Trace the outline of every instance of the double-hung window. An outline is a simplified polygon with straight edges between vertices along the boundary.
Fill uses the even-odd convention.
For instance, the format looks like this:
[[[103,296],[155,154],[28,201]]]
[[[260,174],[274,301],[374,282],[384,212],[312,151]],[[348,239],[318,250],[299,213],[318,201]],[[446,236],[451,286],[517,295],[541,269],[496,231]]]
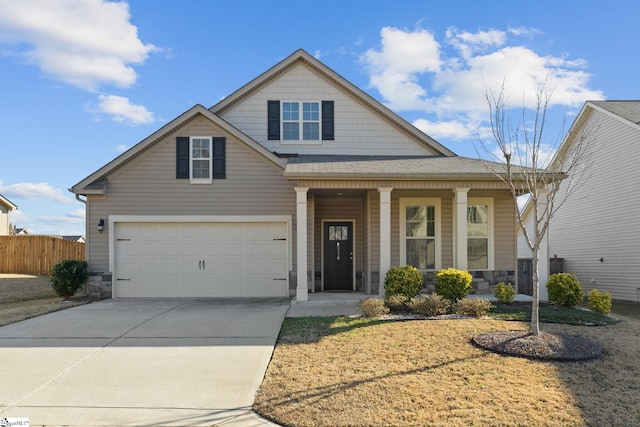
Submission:
[[[468,202],[467,209],[467,267],[471,270],[484,270],[493,268],[493,204],[491,199],[483,198],[479,198],[475,199],[471,198]]]
[[[212,183],[212,165],[213,161],[212,150],[212,137],[190,137],[190,151],[191,155],[190,168],[190,179],[192,183]]]
[[[400,235],[401,239],[400,246],[401,264],[411,265],[421,270],[434,270],[440,268],[440,199],[414,199],[400,199],[401,230]]]
[[[283,140],[288,141],[320,141],[320,102],[282,102],[282,132]]]

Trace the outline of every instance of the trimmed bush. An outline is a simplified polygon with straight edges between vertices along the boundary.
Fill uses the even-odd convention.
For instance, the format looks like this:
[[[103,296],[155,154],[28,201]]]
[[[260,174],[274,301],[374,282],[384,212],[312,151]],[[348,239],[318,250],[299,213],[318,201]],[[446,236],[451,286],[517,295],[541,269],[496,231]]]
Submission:
[[[497,299],[499,303],[504,304],[511,304],[514,302],[516,293],[512,285],[508,283],[507,284],[503,283],[498,283],[495,288],[494,295]]]
[[[421,295],[412,299],[408,304],[410,309],[417,314],[430,317],[433,316],[443,315],[448,313],[450,306],[449,301],[434,293],[430,296],[426,295]]]
[[[487,314],[490,309],[494,307],[489,300],[482,298],[465,298],[458,301],[456,307],[456,314],[464,315],[479,318]]]
[[[573,307],[582,301],[584,298],[583,288],[575,275],[568,273],[557,273],[550,276],[546,285],[548,292],[549,301],[555,302],[563,306]]]
[[[57,295],[61,297],[65,300],[69,300],[89,277],[88,265],[86,261],[74,260],[64,260],[54,266],[50,272],[49,277],[53,288]]]
[[[467,296],[472,289],[472,276],[466,271],[458,270],[453,268],[449,268],[438,271],[435,277],[435,289],[437,294],[450,301],[453,303]]]
[[[385,305],[391,310],[395,310],[397,311],[405,309],[410,299],[403,295],[398,294],[394,295],[388,296],[385,299]]]
[[[385,291],[385,297],[390,297],[394,295],[404,295],[409,299],[415,297],[421,291],[423,284],[423,277],[417,268],[411,266],[397,267],[390,268],[385,277],[384,287]]]
[[[368,298],[360,301],[359,306],[362,317],[369,318],[373,318],[382,316],[389,313],[389,308],[385,306],[384,300],[380,298]]]
[[[605,314],[610,313],[612,305],[610,292],[602,292],[597,289],[594,289],[587,293],[588,301],[588,306],[592,311]]]

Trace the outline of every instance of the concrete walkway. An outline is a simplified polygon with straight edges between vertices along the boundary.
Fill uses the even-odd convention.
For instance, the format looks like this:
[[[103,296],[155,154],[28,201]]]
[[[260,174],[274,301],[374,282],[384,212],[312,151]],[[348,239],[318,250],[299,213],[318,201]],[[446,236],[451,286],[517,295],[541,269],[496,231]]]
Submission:
[[[273,425],[251,412],[255,394],[264,376],[281,324],[290,305],[289,300],[196,300],[108,300],[60,311],[0,328],[0,418],[28,418],[31,426],[44,425],[98,426],[113,425],[184,426],[188,425],[247,426]]]

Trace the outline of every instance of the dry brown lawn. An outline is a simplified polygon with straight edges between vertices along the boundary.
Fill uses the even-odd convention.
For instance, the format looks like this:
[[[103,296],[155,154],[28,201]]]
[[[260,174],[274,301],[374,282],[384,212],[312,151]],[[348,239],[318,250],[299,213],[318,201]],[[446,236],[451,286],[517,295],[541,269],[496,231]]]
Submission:
[[[52,288],[48,277],[43,275],[4,274],[0,273],[0,327],[8,324],[67,308],[84,303],[81,301],[64,301],[56,295]]]
[[[284,426],[631,426],[640,421],[640,321],[628,318],[615,325],[595,327],[542,324],[542,330],[588,336],[603,345],[605,353],[600,359],[583,362],[546,362],[502,356],[474,347],[469,340],[474,334],[498,330],[528,329],[527,323],[483,319],[465,320],[437,320],[389,321],[337,318],[332,323],[303,325],[306,336],[288,335],[286,323],[254,405],[254,411]]]

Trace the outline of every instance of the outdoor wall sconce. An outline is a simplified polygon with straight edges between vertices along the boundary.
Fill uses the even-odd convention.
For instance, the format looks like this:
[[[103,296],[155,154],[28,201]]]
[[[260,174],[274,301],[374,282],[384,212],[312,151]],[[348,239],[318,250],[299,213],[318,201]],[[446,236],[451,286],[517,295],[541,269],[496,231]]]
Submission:
[[[98,232],[101,233],[104,231],[105,220],[101,218],[99,221],[97,228]]]

